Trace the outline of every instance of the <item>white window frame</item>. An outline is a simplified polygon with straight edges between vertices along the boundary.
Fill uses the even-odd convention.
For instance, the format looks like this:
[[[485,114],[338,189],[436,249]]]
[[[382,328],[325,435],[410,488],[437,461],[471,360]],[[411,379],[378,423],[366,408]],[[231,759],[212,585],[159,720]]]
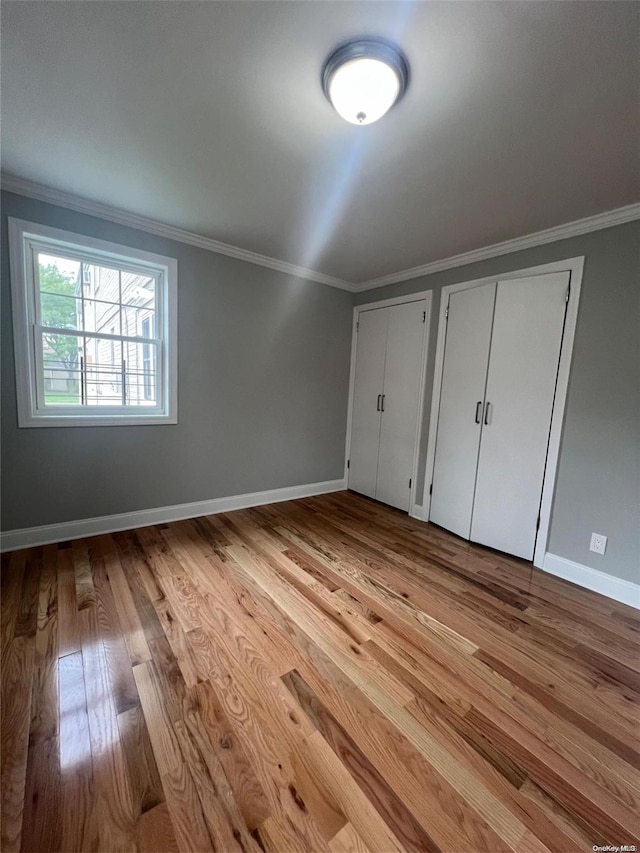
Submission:
[[[95,426],[177,424],[177,261],[172,258],[19,219],[8,219],[18,417],[18,427]],[[35,249],[56,252],[90,263],[110,265],[124,270],[152,276],[156,279],[157,371],[158,387],[161,392],[157,406],[44,406],[42,385],[44,374],[38,335],[39,313],[36,298]],[[104,332],[100,337],[110,337]]]

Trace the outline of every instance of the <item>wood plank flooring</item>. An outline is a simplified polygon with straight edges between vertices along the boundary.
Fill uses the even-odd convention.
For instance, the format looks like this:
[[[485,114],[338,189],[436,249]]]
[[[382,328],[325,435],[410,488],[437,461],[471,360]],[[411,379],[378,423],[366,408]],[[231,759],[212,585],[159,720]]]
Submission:
[[[640,832],[640,624],[637,611],[532,569],[530,565],[475,546],[352,493],[340,493],[17,552],[2,558],[2,851],[199,851],[371,853],[393,851],[528,851],[591,851],[595,845],[639,845]]]

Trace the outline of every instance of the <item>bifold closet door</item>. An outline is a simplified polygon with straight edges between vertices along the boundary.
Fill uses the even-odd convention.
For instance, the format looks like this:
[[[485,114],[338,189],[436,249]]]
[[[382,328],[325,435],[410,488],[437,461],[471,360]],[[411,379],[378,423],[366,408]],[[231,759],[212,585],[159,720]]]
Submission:
[[[388,307],[388,322],[379,451],[376,499],[405,511],[409,511],[410,495],[410,479],[412,474],[417,430],[420,384],[426,303],[422,300]]]
[[[449,298],[439,415],[438,422],[430,517],[431,521],[467,539],[470,535],[482,418],[496,289],[495,282],[486,285],[452,293]]]
[[[388,317],[386,308],[361,312],[358,319],[359,325],[357,339],[352,421],[349,478],[349,488],[375,499],[377,477],[381,413]]]
[[[564,272],[498,282],[482,432],[470,540],[531,560],[533,556],[564,324],[569,273]]]

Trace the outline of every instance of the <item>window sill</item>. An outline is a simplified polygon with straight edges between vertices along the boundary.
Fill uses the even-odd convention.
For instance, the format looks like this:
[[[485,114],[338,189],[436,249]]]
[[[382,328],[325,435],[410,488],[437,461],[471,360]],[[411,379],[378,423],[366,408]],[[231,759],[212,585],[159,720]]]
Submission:
[[[59,415],[48,414],[19,417],[18,428],[79,427],[124,426],[159,425],[174,425],[178,423],[177,415],[104,415],[100,416],[66,415]]]

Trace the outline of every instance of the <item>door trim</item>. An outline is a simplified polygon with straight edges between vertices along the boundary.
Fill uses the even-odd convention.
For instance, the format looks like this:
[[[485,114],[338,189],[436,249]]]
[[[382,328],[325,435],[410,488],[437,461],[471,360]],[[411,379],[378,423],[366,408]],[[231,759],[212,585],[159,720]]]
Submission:
[[[446,325],[446,311],[451,293],[484,285],[488,283],[558,272],[569,272],[571,293],[567,308],[558,371],[555,397],[550,430],[548,450],[541,498],[540,523],[536,538],[533,563],[537,567],[542,568],[547,549],[551,516],[564,418],[584,264],[584,256],[512,271],[446,286],[441,289],[439,318],[430,419],[429,424],[423,504],[419,518],[429,521],[431,499],[429,488],[432,482],[435,460],[435,444],[438,421],[443,368]]]
[[[418,480],[419,466],[419,454],[421,442],[424,418],[425,383],[426,383],[432,298],[433,291],[429,290],[355,306],[353,310],[352,335],[347,421],[345,453],[344,479],[348,488],[349,472],[347,465],[350,458],[353,404],[355,385],[355,373],[357,342],[357,324],[360,313],[390,306],[421,301],[425,301],[426,318],[424,324],[424,330],[422,347],[416,429],[409,504],[409,515],[418,518],[423,517],[418,513],[419,507],[416,503],[416,485]]]

